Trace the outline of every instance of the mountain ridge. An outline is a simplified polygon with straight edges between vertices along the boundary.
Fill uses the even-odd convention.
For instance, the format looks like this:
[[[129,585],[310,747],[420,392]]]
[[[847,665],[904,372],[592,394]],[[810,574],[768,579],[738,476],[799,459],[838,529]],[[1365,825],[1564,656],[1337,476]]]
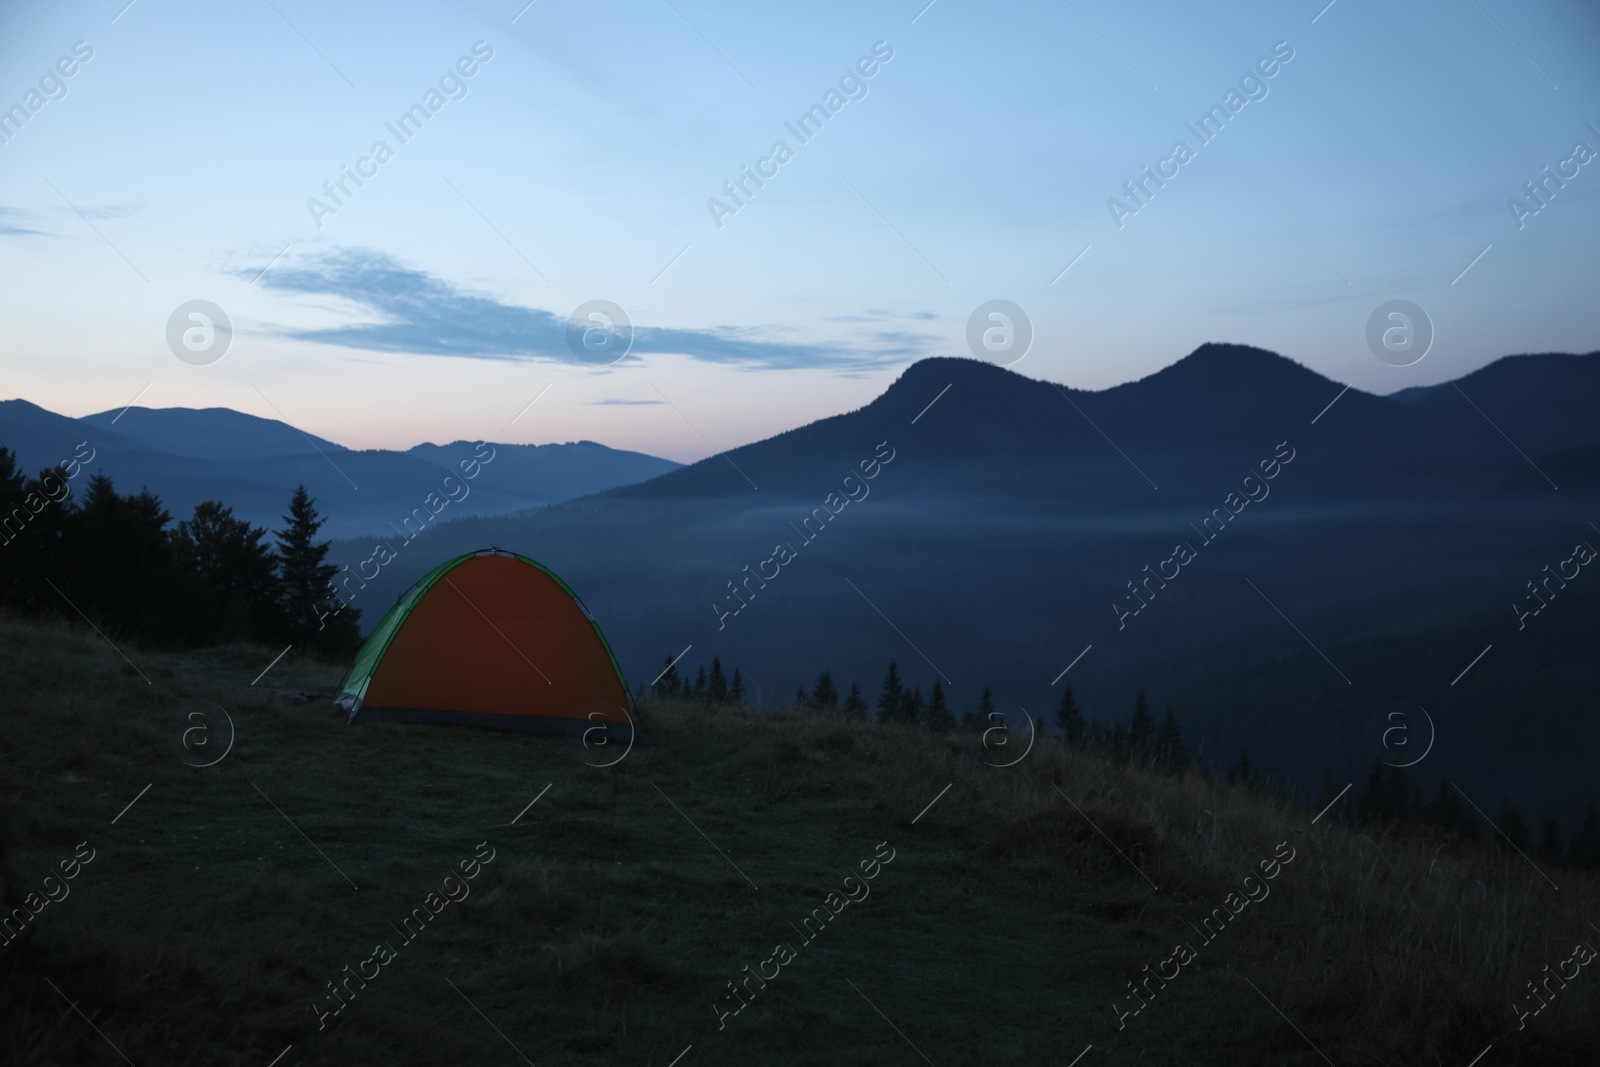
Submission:
[[[224,408],[131,408],[74,419],[21,399],[0,401],[0,443],[17,454],[20,467],[29,475],[73,456],[78,443],[86,441],[95,449],[87,470],[107,472],[122,493],[148,488],[160,496],[174,515],[182,519],[202,500],[219,499],[255,525],[275,528],[296,485],[307,485],[327,523],[324,536],[384,535],[409,516],[474,452],[469,442],[415,445],[408,450],[354,449],[308,434],[287,423]],[[677,469],[673,461],[587,442],[540,445],[498,444],[494,462],[480,464],[466,498],[452,507],[451,517],[506,514],[535,509]]]

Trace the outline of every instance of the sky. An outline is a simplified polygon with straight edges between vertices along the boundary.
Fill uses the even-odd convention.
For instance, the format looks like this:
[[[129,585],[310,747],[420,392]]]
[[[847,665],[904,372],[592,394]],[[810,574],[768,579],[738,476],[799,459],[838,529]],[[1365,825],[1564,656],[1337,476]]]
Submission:
[[[306,0],[117,0],[36,5],[0,0],[0,109],[0,182],[0,392],[73,416],[125,407],[225,406],[284,421],[355,448],[468,438],[539,443],[585,439],[689,461],[868,403],[917,358],[972,355],[968,320],[988,301],[1008,300],[1026,315],[1031,346],[989,358],[1030,376],[1095,390],[1151,374],[1210,340],[1268,347],[1342,383],[1378,393],[1455,378],[1509,353],[1600,349],[1600,160],[1600,10],[1593,3],[1454,0],[1193,4],[899,2],[744,5],[701,0],[311,3]],[[1371,350],[1368,320],[1393,299],[1420,306],[1433,330],[1425,357],[1401,367]],[[583,305],[619,306],[634,329],[631,350],[611,363],[618,340]],[[220,307],[233,331],[218,359],[218,336],[183,308],[196,299]],[[601,355],[574,356],[566,324],[576,311]],[[1533,200],[1524,188],[1548,167],[1569,176]]]

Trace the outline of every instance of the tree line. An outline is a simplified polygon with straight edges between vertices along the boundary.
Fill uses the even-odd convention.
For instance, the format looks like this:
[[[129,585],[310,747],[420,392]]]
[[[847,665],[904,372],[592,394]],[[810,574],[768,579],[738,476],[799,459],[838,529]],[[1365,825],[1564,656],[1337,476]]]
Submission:
[[[867,703],[856,680],[851,680],[848,691],[842,694],[830,670],[823,669],[811,689],[798,688],[793,705],[801,711],[919,726],[935,733],[981,732],[1007,722],[994,704],[991,687],[984,686],[977,707],[956,716],[939,680],[934,680],[926,698],[918,685],[907,686],[895,660],[891,660],[874,706]],[[1169,707],[1158,729],[1143,690],[1136,697],[1128,725],[1114,724],[1108,732],[1098,721],[1086,720],[1070,686],[1064,692],[1055,714],[1055,727],[1066,745],[1100,753],[1115,761],[1149,767],[1177,774],[1196,766],[1187,753],[1175,713]],[[692,681],[678,672],[676,661],[667,656],[664,670],[650,688],[659,698],[697,702],[707,706],[742,706],[747,695],[740,671],[735,669],[730,682],[718,658],[713,658],[709,675],[703,666]],[[1045,717],[1035,716],[1031,724],[1038,735],[1047,733]]]
[[[1403,824],[1431,827],[1467,840],[1480,840],[1479,820],[1448,779],[1441,779],[1433,796],[1426,799],[1404,769],[1375,761],[1364,787],[1334,804],[1339,795],[1332,772],[1326,772],[1312,810],[1329,809],[1328,818],[1364,826]],[[1000,723],[989,686],[983,688],[977,707],[956,717],[937,679],[925,699],[920,686],[908,687],[892,659],[874,705],[868,705],[854,679],[843,695],[830,671],[823,669],[811,689],[798,688],[793,705],[802,711],[920,726],[935,733],[980,732]],[[1143,690],[1137,694],[1127,724],[1115,721],[1109,729],[1085,716],[1070,686],[1064,692],[1055,713],[1055,729],[1064,744],[1121,763],[1177,775],[1192,771],[1208,779],[1213,774],[1203,761],[1189,756],[1174,710],[1167,708],[1158,726]],[[1492,834],[1496,843],[1547,863],[1583,868],[1600,868],[1600,811],[1588,804],[1578,826],[1565,836],[1556,817],[1547,814],[1534,832],[1516,807],[1503,803]],[[679,675],[670,656],[664,671],[652,688],[657,696],[715,706],[743,706],[746,695],[740,671],[734,670],[731,683],[717,658],[713,658],[709,675],[703,666],[692,681]],[[1295,803],[1306,803],[1298,791],[1280,787],[1243,751],[1221,777],[1228,786],[1273,794]],[[1046,719],[1036,715],[1032,726],[1041,737],[1046,731]]]
[[[1365,826],[1427,826],[1470,841],[1481,840],[1480,826],[1487,819],[1465,801],[1464,796],[1448,778],[1441,778],[1431,797],[1410,779],[1406,769],[1375,760],[1361,789],[1330,810],[1330,818]],[[1545,814],[1535,831],[1516,806],[1503,801],[1487,836],[1492,843],[1509,853],[1513,851],[1545,863],[1583,869],[1600,869],[1600,813],[1594,804],[1587,804],[1577,826],[1565,835],[1556,816]],[[1320,809],[1332,803],[1337,795],[1333,774],[1326,771],[1315,807]],[[1260,778],[1245,783],[1261,787]]]
[[[675,660],[668,656],[664,670],[651,687],[658,697],[696,702],[712,706],[743,706],[747,692],[739,669],[734,670],[731,681],[724,671],[718,657],[713,658],[709,674],[704,666],[700,667],[696,676],[692,681],[677,672]]]
[[[14,452],[0,446],[0,607],[24,616],[82,618],[101,629],[156,647],[189,648],[238,641],[293,645],[328,656],[350,656],[360,645],[357,609],[342,608],[330,585],[338,568],[325,562],[330,545],[316,536],[324,522],[303,485],[294,490],[281,528],[272,532],[236,517],[231,508],[214,499],[199,503],[191,516],[176,523],[153,492],[120,495],[107,475],[97,472],[78,495],[56,469],[48,468],[30,480],[18,469]]]

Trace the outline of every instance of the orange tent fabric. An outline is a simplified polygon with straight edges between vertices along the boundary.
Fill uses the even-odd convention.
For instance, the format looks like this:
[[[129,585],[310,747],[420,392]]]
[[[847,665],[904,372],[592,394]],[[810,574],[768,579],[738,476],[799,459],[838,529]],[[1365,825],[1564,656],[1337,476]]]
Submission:
[[[622,674],[595,620],[572,591],[550,571],[527,557],[487,550],[454,559],[427,575],[385,616],[361,650],[337,702],[349,710],[351,722],[374,718],[460,723],[539,732],[582,733],[599,726],[610,736],[632,737],[632,701]]]

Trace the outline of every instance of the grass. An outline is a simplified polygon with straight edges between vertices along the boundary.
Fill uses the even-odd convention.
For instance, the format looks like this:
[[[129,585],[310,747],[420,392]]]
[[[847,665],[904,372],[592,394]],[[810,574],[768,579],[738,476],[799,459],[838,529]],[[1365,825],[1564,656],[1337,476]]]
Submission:
[[[9,689],[0,719],[0,883],[9,911],[84,840],[97,856],[0,956],[0,1061],[21,1063],[270,1064],[406,1062],[658,1065],[730,1064],[1068,1064],[1090,1043],[1089,1064],[1465,1064],[1492,1043],[1482,1065],[1596,1063],[1599,975],[1580,974],[1522,1031],[1508,1005],[1583,940],[1600,945],[1594,878],[1551,870],[1557,889],[1517,854],[1421,832],[1349,828],[1290,803],[1202,778],[1156,775],[1042,742],[1017,766],[996,769],[976,738],[805,715],[645,705],[648,739],[609,770],[590,766],[617,756],[569,741],[439,726],[347,726],[328,704],[342,668],[290,654],[250,686],[279,650],[235,646],[176,656],[123,647],[137,671],[94,632],[0,618],[0,661]],[[1296,852],[1263,901],[1248,906],[1207,945],[1191,930],[1283,842]],[[408,944],[393,929],[484,841],[496,851],[461,903],[448,905]],[[805,943],[794,928],[884,842],[895,852],[869,890]],[[1199,955],[1120,1031],[1116,1003],[1182,939]],[[385,941],[397,954],[322,1030],[311,1005]],[[720,1031],[715,1004],[782,941],[797,955]]]

